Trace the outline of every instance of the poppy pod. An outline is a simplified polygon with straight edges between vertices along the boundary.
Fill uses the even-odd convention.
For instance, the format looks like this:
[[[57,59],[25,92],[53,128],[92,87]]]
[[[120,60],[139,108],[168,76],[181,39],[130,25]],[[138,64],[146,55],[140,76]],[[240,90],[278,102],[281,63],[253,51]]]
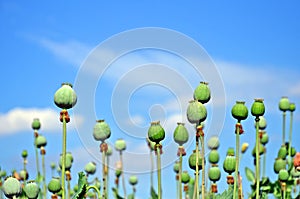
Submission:
[[[255,99],[253,104],[252,105],[251,110],[251,114],[256,117],[262,116],[265,112],[265,107],[263,101],[263,99]]]
[[[187,171],[183,171],[181,174],[181,179],[182,183],[186,184],[187,183],[190,181],[190,176]]]
[[[239,123],[241,120],[245,120],[248,116],[248,110],[246,106],[245,107],[245,102],[243,101],[237,101],[235,105],[232,108],[231,113],[234,118],[238,120]]]
[[[213,150],[214,149],[218,149],[220,144],[219,139],[217,136],[212,136],[208,141],[208,143],[207,144],[209,149]]]
[[[219,160],[219,154],[217,150],[214,149],[210,151],[209,156],[209,162],[212,164],[217,164]]]
[[[21,183],[16,178],[12,177],[8,177],[4,182],[2,188],[4,193],[6,197],[11,198],[15,197],[13,196],[18,196],[20,195],[22,190],[21,187]]]
[[[148,130],[148,136],[149,140],[156,143],[157,144],[165,138],[165,131],[162,126],[161,126],[159,121],[154,121],[156,122],[151,122],[151,124]]]
[[[54,102],[56,105],[57,106],[62,109],[69,109],[76,105],[77,100],[77,96],[75,92],[72,87],[72,84],[68,83],[62,83],[62,86],[55,92],[54,97]]]
[[[223,166],[224,171],[228,173],[230,176],[235,170],[236,160],[235,156],[231,156],[227,155],[224,161]]]
[[[194,170],[196,170],[196,151],[194,151],[189,157],[189,167]],[[202,164],[202,159],[201,154],[198,154],[198,170],[201,170],[202,169],[202,165],[201,162]]]
[[[111,133],[111,131],[109,125],[103,120],[97,120],[93,130],[93,136],[95,140],[104,142],[104,141],[110,137]]]
[[[286,161],[280,158],[277,158],[274,163],[274,168],[273,168],[275,173],[278,174],[280,170],[287,168],[286,167]]]
[[[190,100],[187,110],[187,118],[190,123],[198,124],[202,122],[206,119],[207,115],[207,111],[205,106],[200,102],[196,100],[192,100],[191,102]]]
[[[27,197],[27,198],[31,199],[35,199],[37,198],[40,191],[40,189],[38,185],[34,182],[28,182],[24,187],[24,189],[23,189]]]
[[[290,111],[292,112],[295,111],[296,107],[295,103],[290,103],[289,110]]]
[[[188,132],[185,126],[184,127],[184,123],[180,123],[178,122],[173,135],[174,141],[181,146],[181,145],[185,144],[188,140],[189,136]]]
[[[118,139],[117,141],[116,139],[115,145],[115,149],[118,151],[122,151],[126,149],[126,143],[124,139]]]
[[[281,146],[278,152],[278,153],[277,157],[283,159],[285,159],[288,153],[286,146],[284,145],[285,146]]]
[[[37,135],[39,136],[35,139],[35,146],[38,148],[45,147],[47,145],[47,141],[45,137],[41,135]]]
[[[261,144],[266,145],[268,143],[269,139],[269,137],[267,133],[265,131],[262,135],[260,140]]]
[[[137,184],[138,183],[138,179],[137,176],[133,175],[134,176],[130,176],[129,181],[129,183],[133,186]]]
[[[32,124],[32,129],[35,130],[39,130],[41,126],[40,120],[38,118],[34,118]]]
[[[173,167],[173,171],[176,173],[179,173],[179,163],[180,162],[176,161]]]
[[[285,96],[284,96],[280,99],[279,104],[279,109],[284,112],[289,110],[290,108],[290,104],[289,99]]]
[[[196,88],[194,91],[194,99],[204,104],[208,102],[210,100],[211,94],[209,86],[208,88],[208,83],[206,82],[200,82],[200,83]]]
[[[264,116],[260,116],[259,119],[259,123],[258,121],[259,128],[260,130],[264,130],[267,126],[267,122]]]
[[[279,171],[278,178],[281,182],[286,182],[288,179],[289,178],[289,174],[287,170],[286,169],[282,169]]]
[[[85,168],[85,172],[88,174],[94,174],[96,171],[96,164],[94,162],[90,162],[86,164],[84,170]]]
[[[51,193],[55,194],[58,193],[61,189],[61,180],[59,178],[55,178],[53,177],[48,184],[48,189]]]
[[[221,171],[220,171],[219,167],[212,167],[209,169],[209,173],[208,175],[210,180],[214,183],[219,180],[220,180],[221,175]]]

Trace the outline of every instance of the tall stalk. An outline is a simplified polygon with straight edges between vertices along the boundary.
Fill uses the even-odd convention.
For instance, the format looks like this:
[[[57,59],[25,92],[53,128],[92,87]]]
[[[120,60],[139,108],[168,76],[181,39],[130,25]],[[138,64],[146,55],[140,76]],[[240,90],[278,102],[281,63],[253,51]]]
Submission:
[[[239,162],[240,158],[239,160],[240,146],[240,126],[239,121],[236,126],[236,159],[235,172],[234,189],[233,195],[233,199],[236,199],[236,193],[238,178],[239,166]]]
[[[182,177],[181,179],[182,175],[181,177],[182,171],[182,154],[180,151],[179,160],[179,171],[178,176],[179,174],[178,179],[178,185],[179,191],[178,189],[179,193],[179,198],[182,199]]]
[[[61,112],[65,112],[62,115],[63,130],[62,153],[62,166],[61,173],[62,189],[62,199],[65,199],[66,192],[65,187],[65,174],[66,158],[66,135],[67,131],[66,124],[67,123],[66,120],[66,114],[64,114],[68,111],[64,110]]]
[[[121,167],[122,171],[121,176],[122,174],[122,184],[123,188],[124,196],[125,199],[127,198],[126,191],[125,178],[123,168],[123,158],[122,151],[120,151],[120,155]]]
[[[285,145],[285,132],[286,118],[286,111],[283,112],[283,116],[282,131],[282,145]]]
[[[107,199],[107,194],[106,179],[106,173],[105,168],[106,170],[105,160],[106,152],[107,151],[103,150],[105,147],[103,147],[102,151],[102,166],[103,166],[102,170],[103,186],[103,194],[102,192],[103,196],[102,194],[103,198],[102,196],[103,199]],[[102,145],[107,143],[103,143],[100,145]]]
[[[292,140],[292,132],[293,118],[293,111],[290,111],[290,120],[289,135],[289,143],[288,154],[291,159],[291,154]]]
[[[205,178],[206,180],[205,173],[205,153],[204,149],[205,151],[204,144],[204,134],[200,136],[201,148],[202,164],[201,162],[202,168],[202,180],[201,189],[202,187],[201,193],[202,199],[205,199]]]
[[[42,163],[43,177],[43,194],[44,198],[47,198],[47,192],[46,179],[46,175],[45,160],[45,149],[43,148],[41,148]]]
[[[161,161],[160,152],[161,154],[160,149],[160,144],[158,144],[156,145],[157,157],[157,171],[158,187],[158,199],[162,199],[162,195],[161,180]]]
[[[197,134],[196,137],[196,163],[195,178],[194,190],[193,199],[199,199],[199,166],[198,168],[199,162],[198,163],[199,159],[199,142]]]
[[[150,182],[152,188],[153,186],[153,180],[154,166],[154,162],[152,152],[152,150],[150,150],[150,157],[151,171]]]
[[[38,179],[40,175],[39,157],[38,150],[38,149],[36,145],[34,144],[35,145],[35,149],[36,163],[37,177]],[[38,134],[37,130],[34,130],[34,135],[35,139],[34,143],[36,143],[36,140],[38,136]],[[39,180],[37,180],[38,185],[40,184]]]
[[[260,163],[259,146],[259,142],[260,144],[259,139],[259,117],[256,117],[255,122],[256,120],[256,198],[258,199],[260,198],[259,194],[260,184]]]

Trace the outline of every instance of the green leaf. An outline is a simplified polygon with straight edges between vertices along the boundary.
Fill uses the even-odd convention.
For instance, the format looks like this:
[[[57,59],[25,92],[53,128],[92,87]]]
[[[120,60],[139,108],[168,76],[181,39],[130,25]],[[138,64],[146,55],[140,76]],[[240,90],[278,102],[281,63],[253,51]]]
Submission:
[[[150,193],[151,195],[151,199],[158,199],[158,195],[154,189],[152,185],[151,187]]]
[[[84,197],[87,192],[87,186],[88,186],[86,174],[85,176],[84,172],[79,172],[81,173],[78,173],[79,178],[78,181],[78,189],[77,191],[72,198],[73,199],[83,199],[86,197]]]
[[[118,190],[119,189],[113,188],[112,189],[114,196],[115,199],[125,199],[119,195]]]
[[[246,176],[249,181],[253,184],[254,184],[256,180],[255,179],[255,175],[253,171],[247,167],[245,169]]]

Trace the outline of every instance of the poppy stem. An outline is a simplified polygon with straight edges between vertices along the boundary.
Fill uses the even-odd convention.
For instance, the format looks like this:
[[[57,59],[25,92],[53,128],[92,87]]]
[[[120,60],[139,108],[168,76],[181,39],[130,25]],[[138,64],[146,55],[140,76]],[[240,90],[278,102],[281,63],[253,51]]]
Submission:
[[[239,154],[240,148],[239,150],[240,146],[240,134],[239,136],[240,129],[239,122],[236,126],[236,159],[235,172],[234,189],[233,195],[233,199],[236,199],[236,192],[238,179],[239,165]]]

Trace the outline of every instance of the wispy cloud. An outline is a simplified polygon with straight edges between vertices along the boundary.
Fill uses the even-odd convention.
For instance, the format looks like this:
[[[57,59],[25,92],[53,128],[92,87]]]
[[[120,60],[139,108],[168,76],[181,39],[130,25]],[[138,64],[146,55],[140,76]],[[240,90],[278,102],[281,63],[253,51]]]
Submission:
[[[44,132],[58,132],[61,128],[61,124],[59,120],[59,112],[56,111],[50,108],[26,108],[19,107],[12,109],[6,113],[0,113],[0,135],[12,134],[17,133],[31,131],[31,124],[34,118],[39,118],[41,123],[41,130]],[[76,126],[80,126],[83,122],[83,117],[78,115],[74,117],[76,117]],[[74,130],[75,126],[71,119],[70,128]]]

